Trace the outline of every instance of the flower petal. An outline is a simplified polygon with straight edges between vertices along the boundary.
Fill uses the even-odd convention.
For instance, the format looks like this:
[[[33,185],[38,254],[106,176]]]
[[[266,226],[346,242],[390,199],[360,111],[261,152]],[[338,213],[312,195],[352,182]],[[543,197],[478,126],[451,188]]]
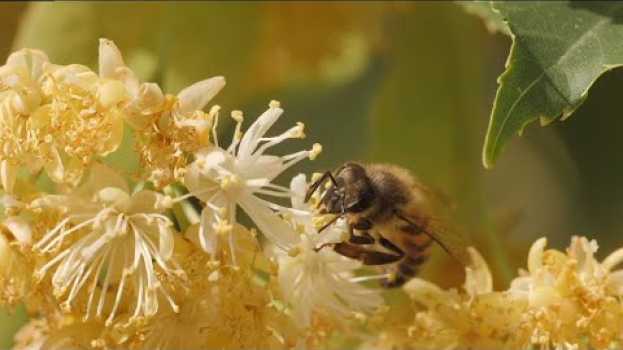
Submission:
[[[65,168],[61,156],[59,152],[55,146],[45,144],[40,147],[47,148],[46,152],[49,157],[44,166],[47,173],[51,180],[58,183],[63,182],[64,177],[65,173]]]
[[[533,243],[529,251],[527,264],[528,270],[531,274],[535,273],[542,267],[543,263],[543,254],[545,247],[547,244],[547,240],[544,236]]]
[[[209,102],[225,85],[225,78],[221,76],[215,77],[198,82],[180,91],[177,96],[179,104],[177,106],[176,112],[182,114],[190,114],[198,110],[202,110]]]
[[[290,226],[270,209],[263,205],[254,196],[244,195],[239,197],[239,204],[246,213],[254,222],[262,233],[272,242],[279,247],[283,249],[288,250],[294,246],[299,241],[299,237]]]
[[[245,177],[251,179],[258,178],[265,179],[268,183],[284,171],[283,161],[280,157],[268,155],[263,155],[250,161],[246,161],[238,162],[238,170]]]
[[[404,291],[407,293],[412,300],[421,304],[430,309],[434,309],[436,305],[445,304],[450,300],[447,297],[448,294],[435,284],[420,278],[413,278],[403,286]]]
[[[623,270],[619,270],[608,274],[607,285],[611,292],[615,294],[615,295],[622,296],[623,294]]]
[[[43,51],[31,49],[22,49],[8,56],[6,63],[7,66],[21,66],[26,67],[30,75],[31,79],[36,80],[43,74],[45,64],[50,62],[47,56]]]
[[[205,202],[209,200],[214,191],[206,191],[206,188],[215,187],[219,184],[215,181],[218,177],[218,168],[232,168],[232,162],[231,157],[223,150],[218,148],[208,150],[201,150],[196,155],[196,159],[187,169],[184,180],[184,183],[190,192]]]
[[[166,261],[172,257],[174,248],[174,238],[173,233],[165,223],[159,222],[158,226],[159,230],[159,252],[162,258]]]
[[[101,78],[112,79],[117,77],[116,73],[118,68],[126,67],[125,66],[122,55],[120,51],[113,41],[104,38],[100,38],[99,43],[99,59],[98,57],[99,65],[99,74]]]
[[[15,184],[17,172],[17,166],[11,164],[6,160],[2,160],[0,163],[0,183],[2,187],[6,193],[13,193],[13,188]]]
[[[620,248],[615,251],[606,257],[602,263],[602,267],[607,271],[610,271],[615,267],[623,262],[623,248]]]
[[[308,209],[304,202],[304,198],[308,187],[305,174],[298,174],[297,176],[293,177],[290,183],[290,188],[292,195],[291,199],[293,208],[298,209],[304,210]]]
[[[67,66],[61,66],[52,73],[53,77],[60,83],[68,84],[85,90],[95,92],[99,78],[95,73],[85,66],[76,64],[72,64]]]
[[[161,194],[154,191],[146,190],[142,190],[132,195],[130,201],[130,206],[127,212],[128,214],[151,213],[157,213],[162,212],[164,208],[161,208],[159,204],[163,202],[162,201],[165,197]]]
[[[466,277],[464,287],[466,291],[471,297],[475,297],[477,295],[492,292],[493,286],[492,276],[487,264],[484,259],[477,250],[472,247],[468,247],[467,250],[471,258],[471,265],[466,268]]]
[[[241,161],[245,160],[250,157],[253,152],[257,147],[261,139],[266,133],[279,118],[283,112],[282,108],[271,107],[260,116],[248,129],[243,136],[239,144],[238,157]]]
[[[202,249],[206,252],[212,255],[217,254],[218,244],[218,236],[214,231],[213,224],[217,221],[216,217],[216,213],[212,211],[207,207],[202,210],[201,214],[200,221],[198,228],[198,240]]]
[[[13,235],[18,242],[23,245],[30,245],[32,242],[32,230],[30,225],[28,221],[21,217],[17,216],[13,216],[5,219],[3,224]]]
[[[128,185],[124,178],[119,175],[119,174],[109,167],[103,164],[95,162],[91,167],[89,176],[85,183],[81,186],[77,192],[80,195],[87,196],[99,192],[99,190],[109,187],[118,188],[127,193],[130,192]]]

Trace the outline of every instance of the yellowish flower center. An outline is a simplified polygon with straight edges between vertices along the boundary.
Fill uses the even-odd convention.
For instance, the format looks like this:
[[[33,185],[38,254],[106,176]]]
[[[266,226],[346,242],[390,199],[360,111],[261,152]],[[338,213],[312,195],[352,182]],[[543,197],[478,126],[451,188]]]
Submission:
[[[242,182],[239,176],[238,176],[234,174],[233,175],[229,175],[223,178],[220,182],[220,187],[223,191],[230,192],[234,192],[242,187]]]

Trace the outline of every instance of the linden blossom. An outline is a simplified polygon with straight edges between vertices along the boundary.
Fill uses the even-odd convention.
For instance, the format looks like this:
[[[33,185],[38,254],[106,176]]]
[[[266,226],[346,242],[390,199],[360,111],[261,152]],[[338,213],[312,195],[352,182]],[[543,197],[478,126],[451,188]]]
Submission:
[[[35,275],[40,281],[50,270],[54,271],[52,281],[55,296],[63,301],[63,306],[69,311],[80,295],[87,300],[83,317],[86,321],[93,316],[102,317],[108,309],[107,325],[114,320],[124,294],[128,294],[126,283],[136,295],[133,312],[130,320],[153,315],[158,311],[160,296],[164,297],[173,310],[177,310],[177,306],[156,274],[156,267],[163,271],[166,276],[184,278],[184,273],[171,258],[173,251],[173,230],[171,221],[161,213],[171,203],[158,193],[144,190],[130,196],[125,181],[108,168],[95,164],[92,169],[89,181],[70,195],[45,196],[33,202],[32,206],[44,209],[61,207],[66,213],[56,227],[46,233],[33,247],[34,251],[47,256],[48,260],[36,269]],[[99,278],[103,280],[103,286],[97,287]],[[114,297],[108,295],[109,288]]]
[[[37,315],[17,336],[16,349],[61,349],[69,345],[117,349],[190,348],[290,348],[319,344],[317,340],[330,335],[324,331],[345,314],[372,311],[380,302],[379,291],[365,288],[357,283],[375,276],[352,277],[359,264],[337,255],[329,249],[316,252],[316,244],[342,237],[337,226],[334,234],[313,236],[315,219],[300,200],[301,189],[291,189],[272,183],[277,176],[303,159],[314,159],[322,148],[316,143],[311,149],[280,156],[265,154],[269,148],[291,138],[304,138],[302,122],[274,138],[265,135],[284,112],[275,100],[242,136],[242,112],[232,112],[236,125],[232,142],[228,148],[220,148],[216,134],[219,106],[213,106],[208,113],[201,111],[226,83],[222,76],[203,80],[173,95],[163,93],[156,83],[142,83],[124,63],[121,54],[112,41],[101,39],[99,75],[80,65],[59,66],[49,63],[43,52],[25,49],[13,54],[0,70],[0,178],[4,192],[0,198],[3,214],[0,226],[0,303],[11,306],[23,302]],[[143,173],[137,175],[142,184],[156,188],[148,191],[141,186],[131,193],[124,178],[98,161],[118,148],[125,126],[132,127]],[[235,212],[239,206],[251,217],[259,229],[287,258],[277,265],[262,253],[254,232],[236,222]],[[173,206],[194,195],[206,203],[196,222],[186,211],[179,215]],[[317,282],[322,292],[296,310],[285,307],[284,295],[292,305],[294,297],[310,292]],[[161,193],[165,185],[178,181],[188,186],[189,194],[171,198]],[[34,185],[43,169],[55,184],[46,192]],[[186,237],[177,232],[170,218],[175,217],[180,224],[187,215]],[[278,205],[269,199],[292,199],[294,208]],[[28,166],[31,174],[17,171]],[[293,315],[302,323],[295,327]]]
[[[258,196],[290,198],[290,189],[271,183],[275,178],[287,169],[305,158],[314,159],[321,149],[316,143],[312,149],[281,156],[265,155],[267,149],[288,139],[303,137],[303,125],[300,124],[275,137],[265,137],[266,133],[279,118],[283,112],[278,102],[273,101],[266,112],[261,115],[249,128],[244,136],[240,137],[241,131],[242,115],[236,112],[231,115],[237,123],[233,139],[228,149],[220,148],[216,134],[217,118],[213,126],[213,137],[214,147],[199,150],[195,155],[196,160],[188,167],[184,181],[191,195],[196,196],[206,204],[202,212],[198,239],[204,251],[214,254],[217,250],[217,233],[225,234],[230,236],[229,243],[235,265],[234,242],[225,228],[236,222],[236,210],[239,205],[269,240],[280,247],[289,248],[294,246],[298,240],[295,233],[274,212],[291,212],[292,209],[275,204]]]
[[[119,118],[116,102],[123,98],[123,93],[116,93],[114,97],[101,95],[99,77],[87,67],[75,64],[64,66],[51,64],[45,54],[37,50],[23,49],[9,56],[5,65],[0,68],[0,143],[4,146],[0,150],[0,162],[3,188],[10,192],[17,170],[20,166],[25,166],[34,173],[43,167],[51,179],[58,183],[77,185],[82,175],[94,157],[107,155],[117,149],[121,141],[123,133],[123,121]]]
[[[404,288],[413,301],[425,308],[416,310],[414,321],[407,332],[401,335],[387,328],[372,346],[379,349],[399,348],[405,345],[417,348],[525,349],[534,346],[541,349],[584,349],[593,348],[604,349],[620,343],[623,312],[620,299],[623,294],[623,270],[612,270],[623,261],[623,249],[616,250],[600,263],[594,257],[597,247],[596,242],[582,237],[574,237],[566,253],[555,250],[545,250],[546,238],[541,238],[532,245],[527,260],[528,271],[520,271],[520,276],[513,280],[509,289],[505,291],[493,291],[491,273],[485,261],[475,249],[469,248],[472,264],[466,268],[465,293],[454,290],[444,290],[434,284],[417,277],[407,283]]]
[[[118,95],[125,93],[129,96],[121,102],[121,115],[125,122],[137,132],[139,145],[138,150],[142,165],[150,180],[159,188],[176,180],[182,180],[189,153],[193,153],[202,147],[210,146],[209,137],[210,127],[220,107],[214,106],[208,114],[201,111],[225,85],[225,78],[220,76],[199,81],[183,89],[175,96],[163,93],[159,86],[154,83],[140,82],[134,72],[125,65],[120,51],[112,41],[100,38],[99,54],[100,74],[102,80],[100,100],[116,101]]]

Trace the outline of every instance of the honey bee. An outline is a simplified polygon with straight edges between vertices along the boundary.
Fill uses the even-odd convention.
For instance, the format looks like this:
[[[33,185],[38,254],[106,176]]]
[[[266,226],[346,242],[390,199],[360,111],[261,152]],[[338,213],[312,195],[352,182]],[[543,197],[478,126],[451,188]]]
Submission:
[[[321,214],[333,214],[337,215],[318,231],[322,231],[342,217],[346,218],[349,229],[349,239],[344,242],[324,245],[316,249],[321,249],[328,245],[341,255],[361,261],[364,265],[385,265],[390,277],[383,280],[382,285],[388,288],[399,287],[416,275],[420,266],[427,260],[431,244],[435,242],[458,261],[463,262],[464,250],[453,244],[447,231],[434,216],[433,192],[421,184],[405,169],[396,165],[382,164],[363,164],[352,162],[347,162],[336,170],[334,175],[331,171],[325,172],[319,179],[310,185],[306,194],[305,201],[309,201],[314,193],[322,187],[329,179],[331,183],[321,195],[318,205]]]

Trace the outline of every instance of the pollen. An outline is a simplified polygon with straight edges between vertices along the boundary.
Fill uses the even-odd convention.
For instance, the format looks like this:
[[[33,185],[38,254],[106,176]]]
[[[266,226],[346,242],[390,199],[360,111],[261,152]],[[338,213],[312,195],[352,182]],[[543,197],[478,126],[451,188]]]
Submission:
[[[231,112],[231,118],[235,120],[238,123],[242,123],[244,118],[243,116],[243,112],[239,110],[235,110]]]
[[[239,188],[240,188],[242,183],[241,179],[237,175],[233,174],[232,175],[226,176],[220,181],[220,188],[224,191],[234,191]]]
[[[299,246],[291,248],[288,252],[288,256],[292,257],[293,258],[297,256],[301,253],[301,250]]]
[[[269,104],[269,108],[280,108],[281,105],[279,101],[275,100],[271,100]]]
[[[220,221],[222,222],[215,223],[213,227],[217,235],[226,236],[230,234],[233,230],[233,225],[230,224],[225,221]]]
[[[309,154],[309,159],[312,160],[316,159],[318,155],[322,152],[322,145],[318,144],[320,143],[315,143],[312,147],[312,148]]]

